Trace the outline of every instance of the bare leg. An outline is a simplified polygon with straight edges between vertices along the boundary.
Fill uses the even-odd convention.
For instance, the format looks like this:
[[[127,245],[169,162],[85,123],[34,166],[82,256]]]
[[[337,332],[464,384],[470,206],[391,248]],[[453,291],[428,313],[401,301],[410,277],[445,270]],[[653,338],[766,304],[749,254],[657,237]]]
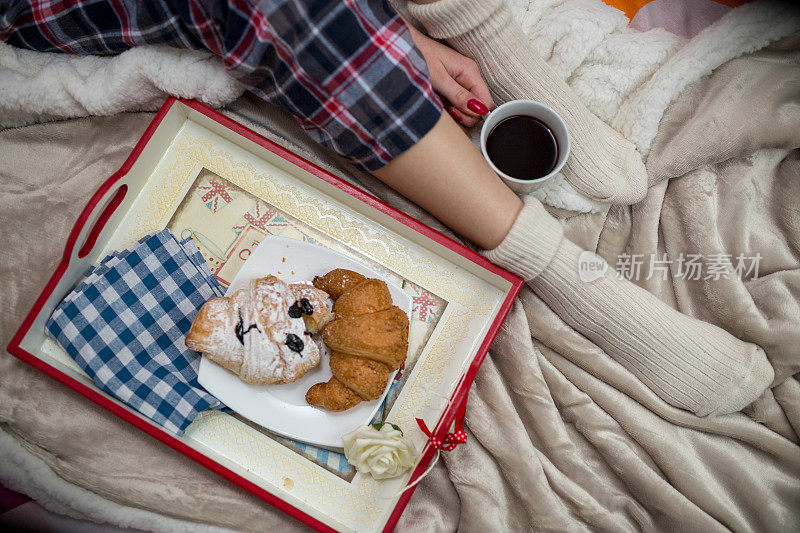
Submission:
[[[439,121],[419,142],[378,170],[374,171],[375,176],[432,214],[454,231],[484,249],[494,248],[501,242],[508,232],[522,207],[522,202],[491,169],[460,128],[447,113],[443,113]]]

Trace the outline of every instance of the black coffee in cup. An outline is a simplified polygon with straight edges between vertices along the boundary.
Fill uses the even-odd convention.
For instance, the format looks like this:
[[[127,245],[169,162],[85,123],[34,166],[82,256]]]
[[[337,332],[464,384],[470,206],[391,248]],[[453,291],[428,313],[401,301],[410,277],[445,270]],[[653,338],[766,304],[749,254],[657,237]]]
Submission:
[[[559,148],[557,140],[551,129],[542,121],[531,116],[523,115],[515,115],[504,119],[495,125],[488,135],[486,142],[486,151],[493,164],[502,172],[508,176],[523,180],[533,180],[541,178],[547,175],[557,166]]]

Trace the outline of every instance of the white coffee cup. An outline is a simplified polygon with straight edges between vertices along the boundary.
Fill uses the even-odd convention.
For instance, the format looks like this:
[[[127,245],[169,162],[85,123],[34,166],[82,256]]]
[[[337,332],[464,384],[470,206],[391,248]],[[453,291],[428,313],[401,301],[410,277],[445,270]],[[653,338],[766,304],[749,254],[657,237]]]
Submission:
[[[529,193],[536,189],[559,173],[568,159],[570,148],[570,136],[565,122],[558,114],[545,104],[529,100],[514,100],[505,103],[493,110],[485,119],[482,127],[480,140],[481,150],[486,160],[491,167],[505,182],[511,189],[518,193]],[[540,178],[532,180],[524,180],[507,175],[497,168],[488,155],[486,145],[489,135],[496,125],[506,118],[519,115],[530,116],[541,121],[554,133],[558,146],[558,155],[555,167],[550,173]]]

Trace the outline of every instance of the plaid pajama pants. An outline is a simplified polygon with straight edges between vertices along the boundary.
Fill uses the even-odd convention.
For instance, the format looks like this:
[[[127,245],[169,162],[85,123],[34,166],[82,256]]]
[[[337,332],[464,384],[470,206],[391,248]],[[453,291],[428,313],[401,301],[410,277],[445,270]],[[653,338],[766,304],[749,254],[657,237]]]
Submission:
[[[386,0],[61,0],[0,0],[0,38],[13,46],[47,52],[102,55],[118,54],[134,46],[162,44],[180,48],[208,51],[221,57],[228,70],[255,94],[290,111],[312,137],[366,170],[375,170],[415,144],[437,121],[443,108],[430,83],[426,64],[413,44],[407,26]]]

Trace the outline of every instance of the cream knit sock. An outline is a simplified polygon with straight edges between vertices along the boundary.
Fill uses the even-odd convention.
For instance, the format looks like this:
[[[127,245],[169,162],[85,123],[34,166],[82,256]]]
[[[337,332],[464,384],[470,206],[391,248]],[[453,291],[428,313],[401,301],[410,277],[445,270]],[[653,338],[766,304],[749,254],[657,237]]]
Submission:
[[[596,200],[619,204],[633,204],[643,199],[647,191],[647,175],[640,155],[633,144],[590,112],[563,80],[538,56],[519,27],[513,20],[503,0],[439,0],[429,4],[417,4],[411,0],[408,5],[410,13],[422,23],[432,37],[445,40],[458,51],[476,60],[497,104],[519,98],[537,100],[553,108],[566,122],[571,136],[571,153],[563,172],[566,180],[578,191]]]
[[[578,271],[580,248],[563,237],[553,252],[553,239],[540,234],[551,230],[553,218],[543,210],[538,200],[528,199],[505,240],[496,248],[484,253],[490,260],[524,277],[532,289],[566,322],[606,351],[609,355],[630,371],[667,403],[693,412],[699,416],[737,412],[758,398],[773,380],[774,372],[762,348],[736,338],[720,328],[678,312],[645,290],[624,279],[618,279],[612,269],[607,269],[605,275],[593,281],[581,281]],[[551,255],[549,261],[542,260],[542,250]]]

